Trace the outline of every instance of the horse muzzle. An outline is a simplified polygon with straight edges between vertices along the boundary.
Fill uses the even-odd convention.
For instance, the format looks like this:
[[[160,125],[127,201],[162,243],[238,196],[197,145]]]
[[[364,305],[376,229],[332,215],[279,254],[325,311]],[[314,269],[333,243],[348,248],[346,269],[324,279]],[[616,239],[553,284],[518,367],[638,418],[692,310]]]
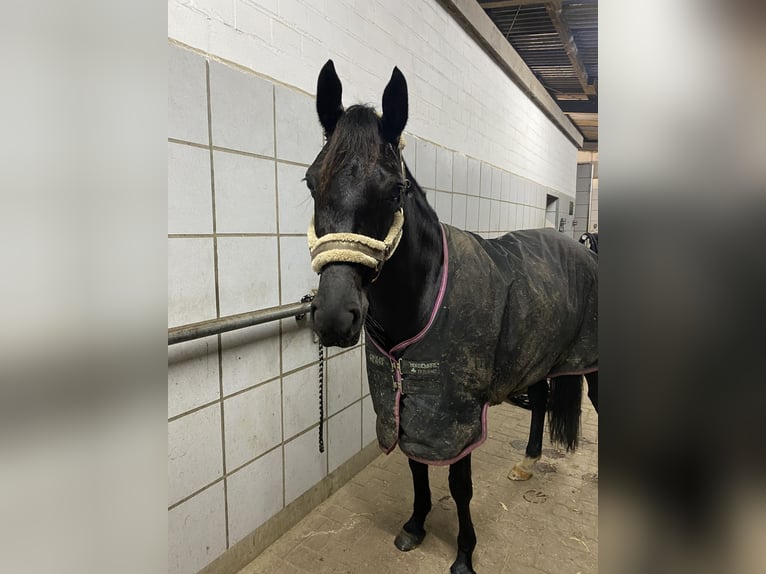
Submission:
[[[323,346],[351,347],[358,342],[368,307],[367,297],[362,287],[362,275],[353,265],[343,264],[329,264],[322,271],[318,291],[312,302],[312,316],[314,328]]]

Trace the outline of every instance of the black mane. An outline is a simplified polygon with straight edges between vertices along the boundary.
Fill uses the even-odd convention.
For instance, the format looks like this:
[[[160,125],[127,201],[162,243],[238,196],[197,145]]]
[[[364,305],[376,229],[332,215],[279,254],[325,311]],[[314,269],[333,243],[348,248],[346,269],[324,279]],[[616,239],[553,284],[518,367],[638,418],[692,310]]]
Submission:
[[[362,105],[355,105],[348,108],[341,116],[329,140],[327,152],[321,167],[320,176],[320,190],[324,190],[342,166],[348,162],[352,162],[362,167],[364,175],[368,175],[376,164],[380,156],[382,140],[380,133],[380,119],[373,107]]]

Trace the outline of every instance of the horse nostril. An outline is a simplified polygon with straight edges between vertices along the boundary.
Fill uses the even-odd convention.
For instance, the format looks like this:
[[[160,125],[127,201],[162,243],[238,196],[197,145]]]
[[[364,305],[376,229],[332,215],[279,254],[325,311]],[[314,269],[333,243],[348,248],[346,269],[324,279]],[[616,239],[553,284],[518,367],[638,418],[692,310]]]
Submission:
[[[360,321],[361,317],[361,313],[359,308],[358,307],[354,307],[348,310],[351,313],[352,317],[351,325],[354,326],[358,325]]]

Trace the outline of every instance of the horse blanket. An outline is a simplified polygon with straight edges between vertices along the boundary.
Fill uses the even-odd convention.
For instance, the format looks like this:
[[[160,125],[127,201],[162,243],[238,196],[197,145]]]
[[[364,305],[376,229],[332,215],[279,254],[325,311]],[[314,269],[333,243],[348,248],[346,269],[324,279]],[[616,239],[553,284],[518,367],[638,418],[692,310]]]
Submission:
[[[508,396],[546,378],[566,374],[582,374],[598,370],[597,333],[597,255],[578,242],[552,229],[516,231],[492,240],[442,224],[444,259],[439,290],[429,322],[416,337],[385,350],[367,333],[367,370],[372,401],[377,417],[376,428],[380,449],[389,454],[397,444],[408,457],[427,464],[450,465],[484,442],[486,435],[486,415],[489,404],[498,404]]]

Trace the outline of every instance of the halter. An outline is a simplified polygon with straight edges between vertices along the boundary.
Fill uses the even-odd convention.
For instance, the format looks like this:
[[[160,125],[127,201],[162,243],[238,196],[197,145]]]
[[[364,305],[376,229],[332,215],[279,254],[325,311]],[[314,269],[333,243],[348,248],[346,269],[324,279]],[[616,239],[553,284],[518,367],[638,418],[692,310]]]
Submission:
[[[361,264],[374,270],[376,275],[380,273],[383,263],[393,255],[401,239],[404,220],[403,208],[394,213],[394,219],[387,235],[382,241],[364,235],[352,233],[328,233],[317,239],[315,230],[313,216],[308,229],[308,243],[312,259],[312,268],[316,273],[320,273],[325,265],[336,262]]]
[[[385,238],[380,240],[364,235],[352,233],[328,233],[317,239],[313,216],[309,225],[307,233],[308,244],[312,260],[312,269],[319,274],[328,263],[351,263],[360,264],[374,270],[376,280],[384,264],[394,253],[401,239],[404,220],[403,207],[395,212],[392,224]],[[407,178],[402,151],[405,144],[404,138],[400,137],[399,146],[399,154],[404,190],[410,189],[411,183]],[[389,148],[396,155],[390,143]]]

